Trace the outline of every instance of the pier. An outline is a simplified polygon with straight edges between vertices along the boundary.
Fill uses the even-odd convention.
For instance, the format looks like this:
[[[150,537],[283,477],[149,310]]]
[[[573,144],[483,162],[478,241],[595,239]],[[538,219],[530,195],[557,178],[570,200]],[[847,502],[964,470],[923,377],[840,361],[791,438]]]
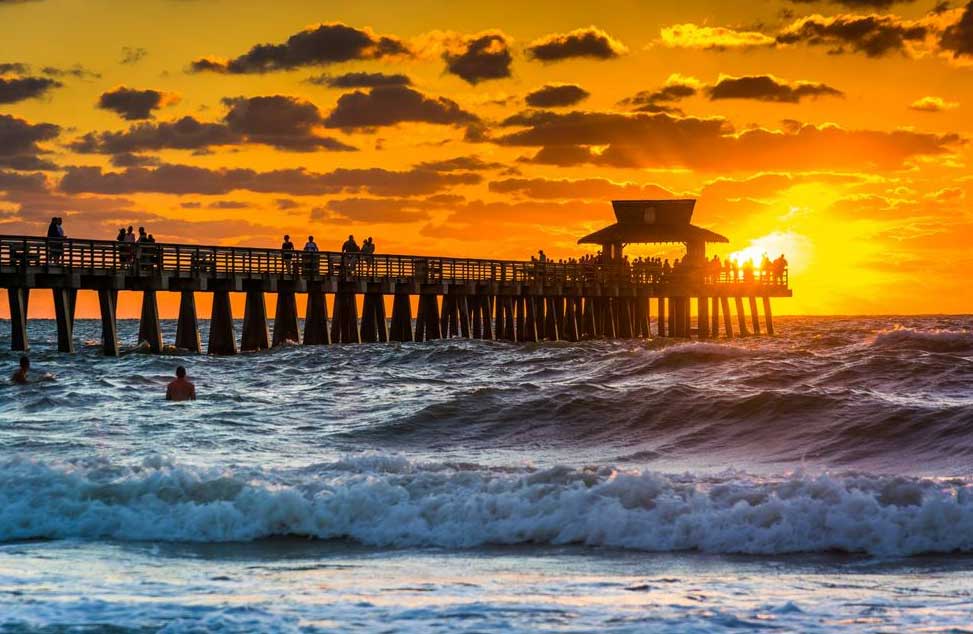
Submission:
[[[746,278],[706,270],[706,242],[729,242],[725,237],[691,224],[694,200],[613,201],[617,222],[578,241],[602,246],[602,256],[598,262],[564,263],[405,255],[288,251],[276,249],[153,243],[137,245],[112,241],[0,235],[0,287],[8,290],[12,349],[28,351],[27,316],[31,292],[42,290],[53,293],[59,351],[72,353],[76,298],[79,290],[98,291],[104,354],[118,356],[120,348],[116,319],[117,293],[130,290],[143,295],[138,340],[156,354],[163,349],[157,294],[180,293],[175,347],[192,352],[203,352],[194,294],[213,293],[207,353],[221,355],[265,349],[288,342],[317,345],[398,341],[424,341],[455,337],[526,342],[610,338],[689,337],[708,338],[774,334],[771,298],[791,297],[787,274]],[[657,266],[629,264],[623,257],[624,246],[636,243],[685,245],[686,256],[680,269],[667,273]],[[231,310],[230,293],[246,294],[242,331],[238,341]],[[264,294],[276,293],[276,309],[271,333]],[[307,294],[307,308],[301,332],[296,294]],[[731,302],[736,316],[736,331],[731,316]]]

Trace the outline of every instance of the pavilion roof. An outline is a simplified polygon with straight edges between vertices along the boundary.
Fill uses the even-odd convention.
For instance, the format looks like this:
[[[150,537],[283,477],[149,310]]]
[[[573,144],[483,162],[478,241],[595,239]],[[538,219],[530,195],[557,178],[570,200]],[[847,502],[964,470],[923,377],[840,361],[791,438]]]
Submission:
[[[617,222],[580,239],[578,244],[644,243],[729,242],[726,237],[690,223],[695,203],[694,199],[675,199],[671,200],[617,200],[612,202]]]

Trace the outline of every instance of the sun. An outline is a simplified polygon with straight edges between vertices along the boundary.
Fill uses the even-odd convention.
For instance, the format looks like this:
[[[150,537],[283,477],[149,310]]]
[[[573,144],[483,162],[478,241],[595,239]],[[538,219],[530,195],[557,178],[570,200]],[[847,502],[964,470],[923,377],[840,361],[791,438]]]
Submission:
[[[761,262],[764,254],[772,260],[783,254],[788,261],[791,272],[799,271],[806,267],[810,259],[811,246],[808,238],[795,232],[774,232],[769,234],[753,239],[747,247],[730,253],[727,258],[742,264],[749,261],[758,267]]]

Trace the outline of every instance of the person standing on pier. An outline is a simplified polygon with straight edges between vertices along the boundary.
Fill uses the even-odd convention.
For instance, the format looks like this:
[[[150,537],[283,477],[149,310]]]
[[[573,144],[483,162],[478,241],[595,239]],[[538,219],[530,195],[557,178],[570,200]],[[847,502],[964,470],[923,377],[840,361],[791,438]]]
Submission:
[[[179,401],[196,400],[196,393],[194,384],[187,380],[186,376],[187,374],[186,369],[182,366],[178,366],[176,370],[176,379],[167,385],[166,400],[171,401]]]
[[[349,235],[348,240],[345,241],[342,246],[342,253],[349,254],[346,259],[349,272],[354,272],[357,266],[358,258],[358,254],[361,250],[359,246],[355,240],[353,235]]]
[[[309,235],[303,249],[305,253],[303,257],[303,266],[306,273],[316,271],[318,267],[317,254],[319,251],[318,245],[316,244],[312,235]]]
[[[282,246],[281,246],[283,266],[286,273],[291,273],[293,269],[292,264],[292,260],[294,248],[294,245],[291,241],[289,235],[284,235]]]

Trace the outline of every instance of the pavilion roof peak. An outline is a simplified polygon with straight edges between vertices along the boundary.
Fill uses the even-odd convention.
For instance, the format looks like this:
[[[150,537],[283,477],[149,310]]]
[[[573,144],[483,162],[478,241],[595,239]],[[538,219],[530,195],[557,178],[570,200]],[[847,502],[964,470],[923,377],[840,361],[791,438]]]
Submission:
[[[691,224],[696,199],[663,199],[661,200],[613,200],[612,205],[618,222],[580,239],[579,243],[607,244],[622,243],[678,243],[701,242],[730,242],[727,238],[712,231]]]

